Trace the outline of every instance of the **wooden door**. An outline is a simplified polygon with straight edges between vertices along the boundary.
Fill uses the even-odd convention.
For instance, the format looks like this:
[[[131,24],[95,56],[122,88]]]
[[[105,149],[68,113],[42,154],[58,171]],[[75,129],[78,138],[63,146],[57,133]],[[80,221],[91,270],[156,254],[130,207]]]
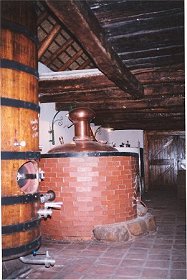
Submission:
[[[176,187],[177,180],[178,166],[181,159],[185,159],[185,141],[184,132],[157,132],[151,131],[153,132],[146,132],[144,140],[145,148],[145,179],[146,189],[150,188],[153,189],[172,187]]]

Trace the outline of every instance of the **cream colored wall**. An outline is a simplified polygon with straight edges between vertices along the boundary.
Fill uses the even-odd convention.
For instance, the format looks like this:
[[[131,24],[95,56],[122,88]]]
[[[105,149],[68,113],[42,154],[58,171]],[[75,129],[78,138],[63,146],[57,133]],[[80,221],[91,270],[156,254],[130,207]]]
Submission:
[[[132,148],[133,147],[139,147],[139,144],[143,149],[143,130],[117,130],[109,132],[109,143],[115,143],[117,147],[118,146],[123,142],[125,145],[128,140]]]

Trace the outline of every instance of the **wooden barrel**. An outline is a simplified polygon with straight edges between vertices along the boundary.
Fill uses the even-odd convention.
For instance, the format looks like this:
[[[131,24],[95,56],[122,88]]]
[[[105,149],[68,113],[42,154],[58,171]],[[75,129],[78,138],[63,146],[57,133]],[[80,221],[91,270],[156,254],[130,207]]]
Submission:
[[[1,194],[2,220],[2,250],[3,260],[10,260],[28,254],[37,249],[40,245],[40,220],[37,213],[40,206],[39,184],[38,171],[38,162],[40,155],[39,151],[38,120],[39,109],[38,100],[38,82],[37,61],[36,16],[33,1],[2,1],[1,48],[1,133],[2,184]]]

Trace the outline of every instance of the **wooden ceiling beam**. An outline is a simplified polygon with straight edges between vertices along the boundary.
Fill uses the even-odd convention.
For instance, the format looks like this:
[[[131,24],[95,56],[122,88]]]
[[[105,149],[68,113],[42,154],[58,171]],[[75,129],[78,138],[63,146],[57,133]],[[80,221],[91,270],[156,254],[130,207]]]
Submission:
[[[64,102],[68,101],[72,101],[76,102],[82,100],[83,102],[88,101],[93,101],[96,99],[103,99],[103,103],[106,98],[113,98],[113,100],[124,100],[125,96],[123,92],[116,87],[110,86],[100,86],[96,85],[94,89],[94,87],[85,88],[77,85],[77,89],[76,90],[70,86],[68,88],[67,84],[63,89],[63,82],[61,87],[51,87],[50,92],[46,92],[42,89],[40,89],[40,94],[39,94],[41,102],[45,102],[46,97],[49,100],[54,98],[54,102],[60,101]],[[154,98],[161,95],[164,97],[179,96],[183,96],[185,92],[185,86],[181,83],[177,84],[173,83],[174,84],[147,85],[145,87],[145,97],[152,97]],[[130,99],[127,94],[125,98]]]
[[[100,100],[107,103],[109,99],[124,103],[125,99],[131,99],[130,95],[121,90],[101,72],[97,69],[92,69],[90,70],[86,70],[66,72],[48,73],[50,74],[40,75],[39,84],[39,96],[40,102],[46,103],[47,102],[64,102],[75,103],[86,102],[91,104],[95,101],[96,104]],[[168,71],[163,72],[146,70],[145,72],[136,73],[144,86],[144,98],[153,98],[160,97],[164,98],[169,97],[177,97],[184,96],[184,71],[179,70],[174,72],[166,72]]]
[[[185,80],[185,76],[184,65],[180,64],[180,65],[173,67],[172,66],[159,68],[153,67],[155,68],[139,69],[131,71],[133,72],[133,73],[142,84],[155,83],[162,83],[178,82],[176,81],[185,83],[184,82]]]
[[[105,118],[96,114],[96,116],[95,120],[98,122],[106,123],[111,122],[117,122],[119,123],[125,121],[134,122],[144,121],[153,120],[151,121],[158,120],[171,120],[184,119],[184,112],[182,113],[154,113],[156,112],[152,113],[135,113],[137,114],[131,113],[132,114],[128,113],[124,114],[121,116],[116,116],[115,112],[109,116],[105,116]]]
[[[139,97],[143,95],[143,87],[135,77],[125,66],[110,46],[103,35],[103,31],[102,31],[96,18],[85,1],[74,1],[76,0],[62,1],[46,0],[46,2],[49,7],[54,13],[63,23],[79,40],[82,45],[93,59],[95,63],[102,72],[120,88],[125,91],[128,91],[134,98]]]
[[[45,39],[41,42],[38,52],[38,59],[40,59],[47,49],[53,40],[57,35],[59,31],[61,28],[62,27],[58,24],[55,24],[51,31]]]
[[[175,11],[173,15],[169,11],[167,12],[171,15],[167,17],[163,15],[162,17],[158,18],[154,15],[152,18],[152,22],[150,18],[145,19],[146,15],[144,13],[144,18],[141,20],[138,16],[134,21],[127,20],[122,23],[124,24],[117,24],[119,23],[113,24],[110,28],[106,28],[107,35],[112,39],[129,37],[130,38],[136,36],[147,36],[158,33],[162,33],[170,31],[175,31],[176,29],[176,25],[180,28],[178,29],[183,29],[184,25],[184,12],[182,9],[181,11],[178,15]],[[137,23],[137,19],[138,17],[138,25]]]
[[[114,101],[119,103],[124,102],[127,100],[127,105],[129,98],[124,97],[123,93],[116,88],[111,87],[109,88],[104,88],[100,87],[102,88],[82,89],[78,89],[75,91],[66,88],[65,90],[57,91],[55,93],[55,87],[53,93],[42,94],[44,93],[40,92],[39,97],[41,103],[51,102],[72,103],[80,103],[80,101],[85,103],[85,102],[89,104],[100,102],[105,103],[107,104],[110,99]],[[148,100],[148,99],[152,98],[154,102],[154,100],[158,97],[162,97],[164,99],[174,97],[179,98],[184,96],[184,91],[182,86],[181,85],[177,87],[175,87],[175,92],[169,89],[163,87],[162,91],[158,92],[160,91],[155,92],[153,88],[149,88],[144,91],[148,93],[147,94],[144,99]],[[179,89],[177,92],[177,88]]]
[[[64,106],[70,106],[79,107],[84,106],[88,107],[88,106],[94,110],[99,110],[112,109],[110,110],[117,109],[123,109],[124,111],[127,109],[147,109],[162,108],[183,107],[184,107],[185,101],[185,97],[169,97],[165,98],[161,97],[154,98],[149,98],[138,100],[118,100],[114,100],[103,102],[103,100],[96,100],[92,102],[81,102],[83,101],[75,102],[60,102],[56,103],[56,107],[59,111]]]
[[[101,126],[105,128],[113,128],[118,130],[119,129],[124,129],[122,130],[129,129],[133,129],[152,130],[156,129],[155,130],[159,129],[168,130],[174,129],[178,130],[178,129],[184,130],[185,126],[185,125],[184,121],[178,120],[167,120],[169,121],[164,120],[160,121],[162,120],[150,120],[148,123],[147,119],[145,124],[145,121],[139,122],[135,121],[133,122],[125,121],[125,120],[122,122],[114,122],[102,123],[94,121],[93,123],[97,126]]]
[[[94,111],[96,115],[97,119],[105,120],[109,121],[110,120],[120,120],[126,118],[134,119],[135,118],[143,117],[144,115],[152,117],[154,117],[160,114],[163,115],[167,116],[172,115],[170,116],[177,115],[184,116],[185,111],[184,107],[178,107],[177,109],[175,108],[164,108],[144,109],[134,109],[124,110],[114,110],[116,111],[109,110],[105,110],[101,111],[95,110]]]
[[[145,96],[149,96],[168,95],[168,96],[170,95],[177,96],[184,95],[185,91],[185,87],[184,83],[161,83],[160,81],[160,84],[152,84],[144,85],[144,88]]]
[[[74,91],[88,90],[94,89],[115,88],[119,90],[125,97],[125,93],[121,90],[110,80],[100,71],[97,69],[89,69],[87,70],[77,70],[70,73],[64,72],[60,72],[53,74],[44,75],[40,75],[39,82],[39,93],[46,94],[60,93]],[[131,96],[129,95],[127,94],[127,96]]]
[[[121,11],[121,16],[119,13],[114,20],[104,23],[103,22],[103,27],[108,30],[109,35],[110,34],[118,34],[119,32],[124,34],[130,31],[132,32],[144,30],[149,29],[149,30],[154,29],[155,29],[155,26],[161,26],[161,24],[166,28],[174,25],[179,22],[183,22],[184,21],[183,16],[184,14],[183,7],[171,9],[168,7],[159,11],[157,6],[156,8],[158,11],[147,11],[144,13],[141,12],[132,14],[129,18],[127,15],[125,17],[125,11]]]
[[[140,34],[135,35],[131,37],[127,40],[122,36],[111,37],[110,40],[116,52],[121,53],[123,49],[127,51],[125,52],[136,52],[140,50],[152,49],[154,48],[167,47],[184,44],[184,27],[182,27],[182,26],[177,28],[164,31],[164,30],[159,31],[159,30],[149,34],[143,36]],[[137,43],[138,40],[138,45]]]
[[[151,49],[151,48],[144,49],[132,52],[133,51],[123,51],[119,53],[118,54],[121,59],[124,60],[140,59],[148,57],[163,56],[163,57],[169,54],[174,54],[183,53],[184,51],[184,45],[180,44],[182,45],[174,45],[167,47],[160,47],[159,50],[156,48]]]
[[[96,125],[100,125],[103,127],[114,128],[112,129],[119,130],[128,130],[126,129],[132,130],[136,129],[137,130],[146,130],[144,131],[151,130],[157,130],[155,131],[161,130],[165,131],[170,130],[179,130],[184,131],[185,129],[185,125],[184,121],[178,120],[176,121],[169,122],[171,121],[165,122],[164,121],[162,122],[152,121],[144,123],[142,122],[137,123],[139,122],[124,123],[126,122],[121,123],[115,122],[117,123],[111,123],[105,124],[99,123],[95,123]]]
[[[166,130],[170,128],[171,129],[177,123],[181,130],[181,127],[184,127],[185,123],[184,118],[178,118],[164,119],[166,118],[158,119],[145,119],[143,118],[138,120],[136,119],[133,120],[125,119],[122,121],[103,121],[99,119],[95,118],[92,122],[97,126],[107,127],[119,129],[140,129],[144,130],[149,129],[155,127],[156,130],[158,126],[158,128],[161,127],[166,129]]]
[[[165,13],[169,10],[170,12],[178,10],[184,6],[184,1],[170,1],[169,5],[168,6],[168,1],[159,1],[159,5],[158,6],[158,1],[153,1],[147,0],[149,1],[143,0],[143,6],[141,1],[89,1],[89,4],[91,8],[97,16],[97,18],[105,24],[112,24],[117,22],[115,21],[122,21],[127,18],[132,19],[136,18],[138,15],[138,17],[142,17],[146,14],[150,15],[156,12],[157,13],[161,12]],[[116,12],[111,13],[111,10],[113,10]]]
[[[133,59],[131,59],[125,60],[127,59],[122,60],[129,69],[131,69],[131,70],[140,68],[140,69],[144,68],[148,68],[161,67],[168,66],[172,64],[182,63],[184,60],[184,54],[182,51],[181,53],[173,54],[174,53],[169,53],[166,55],[159,55],[151,57],[145,57]]]

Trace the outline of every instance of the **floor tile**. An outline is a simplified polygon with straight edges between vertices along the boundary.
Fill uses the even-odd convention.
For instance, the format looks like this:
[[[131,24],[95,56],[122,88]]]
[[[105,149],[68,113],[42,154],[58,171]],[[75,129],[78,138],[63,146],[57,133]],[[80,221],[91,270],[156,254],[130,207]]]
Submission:
[[[158,228],[156,232],[135,238],[127,242],[104,242],[94,240],[86,241],[59,241],[43,240],[42,246],[40,250],[42,252],[48,250],[50,255],[54,257],[56,263],[54,267],[46,268],[42,266],[33,265],[27,274],[21,275],[16,279],[186,279],[186,246],[185,209],[180,206],[180,201],[176,201],[176,195],[171,193],[153,191],[145,194],[145,202],[148,206],[149,212],[155,215]]]

